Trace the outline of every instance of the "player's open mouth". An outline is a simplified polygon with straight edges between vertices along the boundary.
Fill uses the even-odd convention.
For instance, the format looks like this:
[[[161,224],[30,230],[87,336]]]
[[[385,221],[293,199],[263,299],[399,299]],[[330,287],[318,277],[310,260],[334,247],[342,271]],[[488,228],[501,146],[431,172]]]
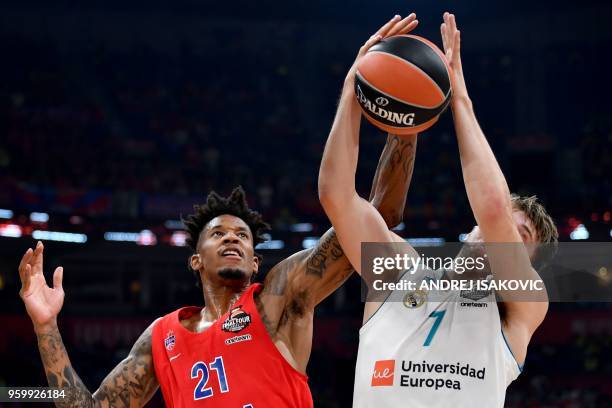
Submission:
[[[221,256],[225,258],[230,258],[235,259],[242,260],[243,256],[242,252],[237,248],[227,248],[221,251]]]

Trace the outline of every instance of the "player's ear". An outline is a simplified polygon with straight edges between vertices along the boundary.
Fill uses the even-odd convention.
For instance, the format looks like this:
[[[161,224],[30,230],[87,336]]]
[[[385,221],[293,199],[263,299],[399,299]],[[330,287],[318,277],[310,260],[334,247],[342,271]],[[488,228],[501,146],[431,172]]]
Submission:
[[[203,265],[201,258],[199,254],[193,254],[190,258],[190,265],[193,270],[198,271]]]
[[[256,255],[253,256],[253,261],[252,266],[253,274],[257,274],[260,262],[260,258]]]

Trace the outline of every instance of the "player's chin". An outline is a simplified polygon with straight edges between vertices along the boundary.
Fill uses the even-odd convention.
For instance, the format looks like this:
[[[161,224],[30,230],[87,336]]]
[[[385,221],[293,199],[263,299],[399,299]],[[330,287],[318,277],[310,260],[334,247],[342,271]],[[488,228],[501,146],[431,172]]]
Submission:
[[[241,281],[248,279],[251,275],[245,269],[238,267],[224,267],[217,272],[218,276],[226,280]]]

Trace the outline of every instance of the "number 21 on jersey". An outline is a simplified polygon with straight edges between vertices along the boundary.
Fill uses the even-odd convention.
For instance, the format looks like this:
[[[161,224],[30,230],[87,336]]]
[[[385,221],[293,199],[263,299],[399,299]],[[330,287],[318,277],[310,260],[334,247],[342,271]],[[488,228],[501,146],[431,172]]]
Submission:
[[[214,393],[212,387],[206,387],[208,383],[210,374],[209,367],[216,372],[221,393],[225,393],[229,391],[229,388],[222,357],[218,355],[213,362],[208,365],[206,363],[199,361],[192,366],[191,373],[191,378],[194,379],[198,378],[200,379],[194,390],[194,401],[211,397]]]

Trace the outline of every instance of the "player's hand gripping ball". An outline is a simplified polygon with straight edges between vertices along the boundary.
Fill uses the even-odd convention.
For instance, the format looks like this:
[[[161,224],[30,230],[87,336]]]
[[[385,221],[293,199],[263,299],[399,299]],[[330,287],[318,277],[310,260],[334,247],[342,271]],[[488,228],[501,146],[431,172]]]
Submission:
[[[387,132],[400,135],[419,133],[431,127],[448,106],[452,92],[452,76],[446,57],[436,45],[424,38],[413,35],[406,34],[386,38],[371,47],[359,62],[355,76],[355,91],[359,104],[367,119],[374,125]]]

